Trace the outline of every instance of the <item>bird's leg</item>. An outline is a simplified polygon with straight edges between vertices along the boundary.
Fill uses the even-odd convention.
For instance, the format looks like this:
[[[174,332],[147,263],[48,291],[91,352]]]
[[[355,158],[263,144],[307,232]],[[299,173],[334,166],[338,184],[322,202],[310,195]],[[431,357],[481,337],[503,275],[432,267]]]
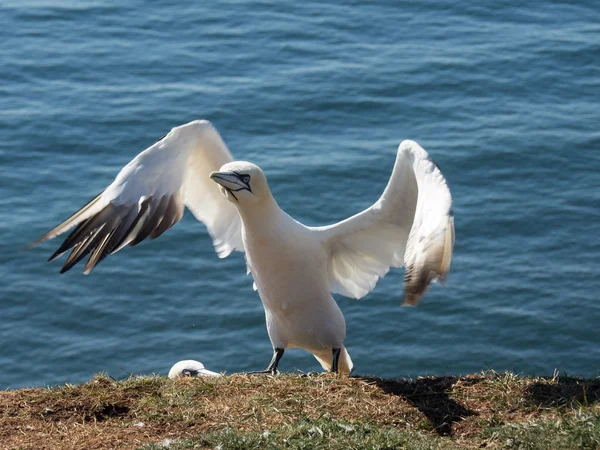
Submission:
[[[277,373],[278,366],[281,359],[284,353],[285,349],[281,348],[276,348],[275,347],[273,356],[271,361],[269,365],[265,371],[270,372],[274,375]]]
[[[341,350],[340,348],[333,348],[332,351],[333,355],[333,359],[332,366],[330,372],[334,373],[338,373],[338,366]]]
[[[276,375],[277,371],[278,365],[284,353],[285,349],[279,348],[275,348],[273,356],[268,368],[262,371],[248,372],[246,374],[267,374]]]

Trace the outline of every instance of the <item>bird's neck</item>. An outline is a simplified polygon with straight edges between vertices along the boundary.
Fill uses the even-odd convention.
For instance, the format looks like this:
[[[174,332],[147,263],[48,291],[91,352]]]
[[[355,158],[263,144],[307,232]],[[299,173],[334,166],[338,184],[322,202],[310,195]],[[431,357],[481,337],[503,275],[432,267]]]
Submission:
[[[276,222],[285,214],[281,209],[273,197],[271,197],[258,203],[238,206],[238,210],[242,220],[246,227],[265,227],[272,223]]]

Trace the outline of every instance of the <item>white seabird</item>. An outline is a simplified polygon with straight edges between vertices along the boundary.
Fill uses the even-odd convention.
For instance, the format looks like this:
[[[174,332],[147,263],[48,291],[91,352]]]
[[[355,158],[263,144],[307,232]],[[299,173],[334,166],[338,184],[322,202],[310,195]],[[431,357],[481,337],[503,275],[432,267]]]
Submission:
[[[173,365],[168,374],[168,377],[171,379],[187,377],[217,377],[222,376],[221,374],[207,370],[204,365],[200,362],[193,360],[182,360]]]
[[[249,162],[235,161],[215,128],[207,121],[194,121],[173,129],[160,140],[137,156],[121,170],[113,182],[90,202],[65,221],[32,244],[39,244],[77,226],[52,256],[50,261],[73,248],[61,271],[65,272],[90,253],[83,272],[88,273],[107,256],[128,245],[136,245],[147,237],[156,238],[180,220],[186,205],[198,220],[206,225],[219,257],[224,258],[235,250],[246,253],[247,269],[252,276],[265,309],[267,330],[275,353],[265,373],[276,373],[279,361],[286,348],[302,348],[312,353],[326,370],[349,374],[354,366],[344,346],[347,325],[331,292],[358,299],[370,292],[391,267],[406,267],[404,283],[404,304],[415,305],[432,281],[443,280],[450,267],[454,242],[454,226],[450,191],[440,170],[416,142],[404,141],[400,144],[391,177],[381,197],[369,208],[336,224],[320,227],[305,226],[285,213],[273,198],[265,176],[259,167]]]

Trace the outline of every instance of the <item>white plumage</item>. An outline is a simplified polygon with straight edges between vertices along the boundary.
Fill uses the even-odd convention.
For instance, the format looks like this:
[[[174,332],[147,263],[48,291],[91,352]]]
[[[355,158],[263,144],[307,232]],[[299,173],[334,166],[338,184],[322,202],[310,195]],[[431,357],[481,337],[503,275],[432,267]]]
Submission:
[[[194,360],[182,360],[173,365],[168,374],[168,377],[171,379],[187,377],[217,377],[222,376],[221,374],[207,370],[202,363]]]
[[[404,303],[415,305],[432,281],[443,279],[450,268],[454,239],[454,227],[450,192],[441,171],[416,142],[404,141],[400,144],[391,177],[381,197],[370,208],[339,223],[322,227],[308,227],[296,221],[279,208],[269,189],[266,178],[259,166],[243,161],[235,161],[215,128],[208,121],[194,121],[176,128],[125,166],[110,185],[86,206],[38,240],[35,245],[77,226],[49,260],[73,248],[61,272],[66,271],[90,253],[83,272],[87,273],[107,256],[128,245],[135,245],[147,237],[156,238],[181,219],[185,204],[208,229],[219,257],[225,257],[235,250],[246,252],[247,264],[265,308],[267,327],[275,352],[269,371],[274,373],[285,348],[299,347],[313,353],[325,368],[348,374],[352,369],[352,362],[343,344],[346,335],[345,320],[331,292],[358,299],[370,292],[391,267],[406,266]]]

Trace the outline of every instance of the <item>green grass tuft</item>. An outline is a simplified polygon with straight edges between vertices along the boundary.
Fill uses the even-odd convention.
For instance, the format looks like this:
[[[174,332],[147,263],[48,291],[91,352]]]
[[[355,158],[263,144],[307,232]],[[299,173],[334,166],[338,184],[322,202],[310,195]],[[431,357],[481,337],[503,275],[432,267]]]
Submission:
[[[559,450],[596,450],[600,448],[600,415],[581,412],[577,414],[565,417],[558,417],[552,420],[543,419],[524,423],[509,424],[501,427],[493,427],[484,431],[484,435],[491,441],[497,443],[500,448],[516,450],[544,450],[548,449]]]
[[[403,450],[457,450],[461,448],[448,438],[434,437],[420,431],[399,430],[394,428],[376,426],[368,424],[352,424],[327,417],[322,417],[315,420],[303,419],[276,429],[257,432],[240,433],[230,428],[219,432],[203,434],[191,439],[172,441],[168,440],[140,447],[139,450],[177,450],[206,448],[228,450],[280,449],[297,450],[344,449]]]

